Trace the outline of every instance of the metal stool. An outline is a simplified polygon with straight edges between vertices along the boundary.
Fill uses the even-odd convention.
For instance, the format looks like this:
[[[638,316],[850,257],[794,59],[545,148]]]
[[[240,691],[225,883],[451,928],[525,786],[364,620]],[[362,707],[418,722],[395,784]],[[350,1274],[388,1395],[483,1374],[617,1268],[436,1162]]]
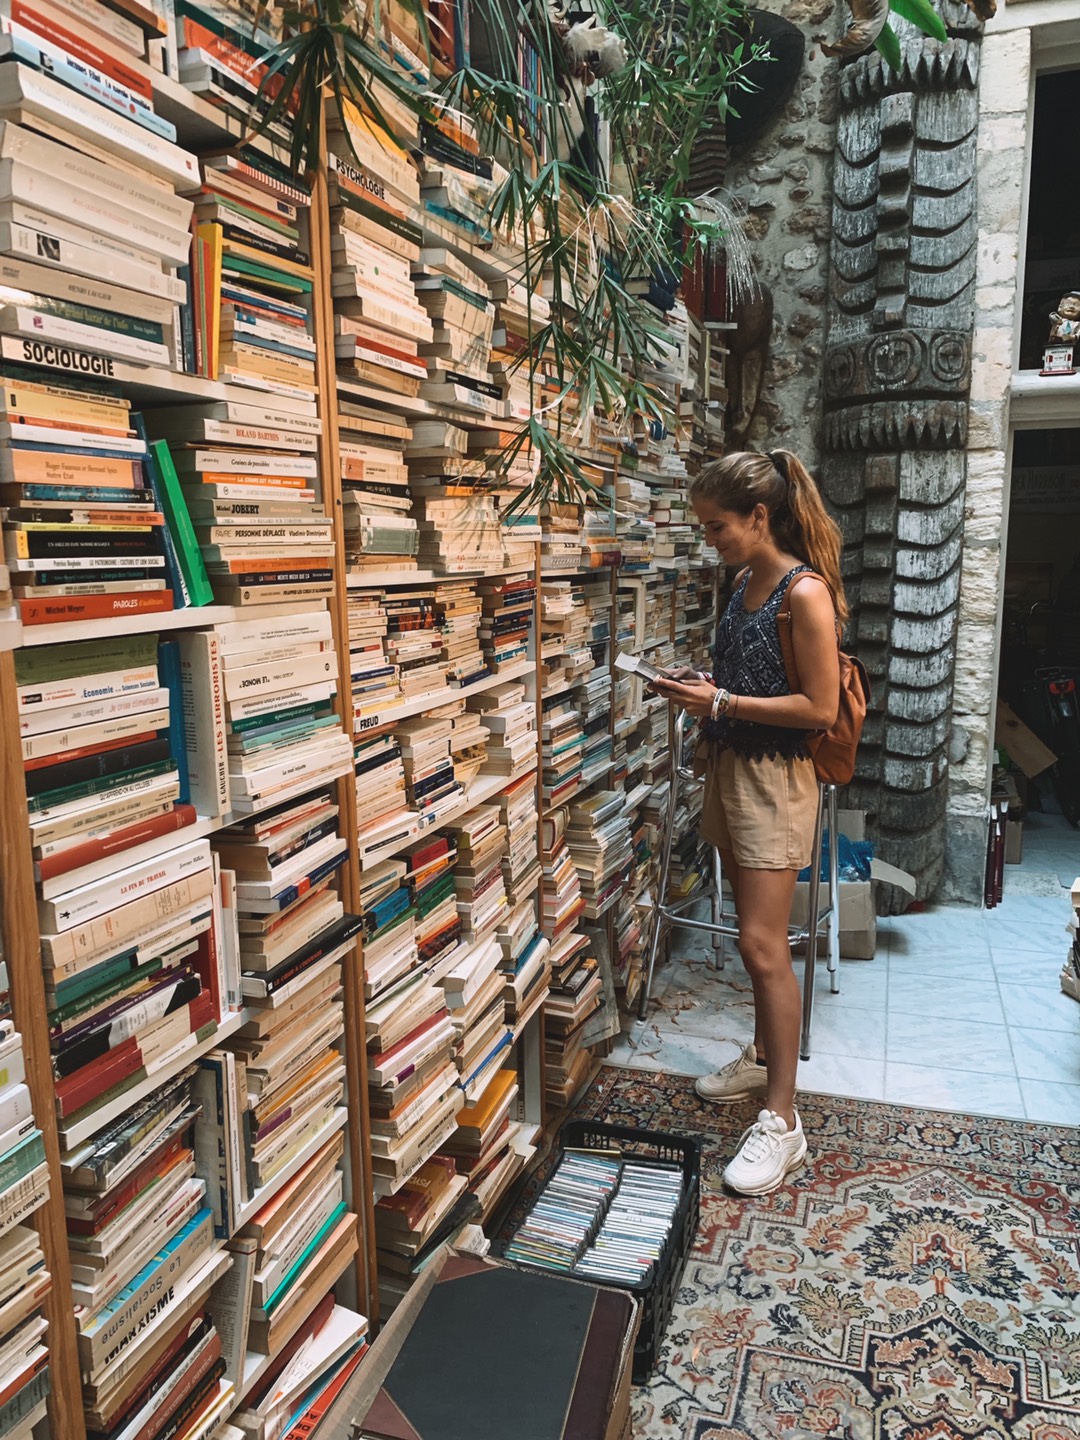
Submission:
[[[674,718],[671,780],[663,826],[660,872],[647,968],[642,985],[638,1011],[640,1020],[646,1019],[657,957],[663,936],[669,938],[673,923],[712,934],[718,955],[717,969],[723,969],[722,941],[726,937],[738,938],[738,916],[725,908],[720,854],[713,849],[712,919],[708,922],[689,918],[683,913],[705,896],[702,889],[670,906],[666,902],[680,783],[700,784],[684,761],[687,734],[696,721],[681,709]],[[810,1039],[814,999],[814,978],[819,938],[823,927],[827,940],[827,962],[831,993],[839,993],[839,900],[838,845],[829,844],[827,897],[824,909],[820,903],[820,884],[810,885],[806,925],[788,927],[790,945],[806,944],[802,997],[802,1021],[800,1057],[810,1059]],[[827,826],[830,837],[837,834],[837,787],[822,783],[810,865],[811,876],[820,876],[824,832]]]

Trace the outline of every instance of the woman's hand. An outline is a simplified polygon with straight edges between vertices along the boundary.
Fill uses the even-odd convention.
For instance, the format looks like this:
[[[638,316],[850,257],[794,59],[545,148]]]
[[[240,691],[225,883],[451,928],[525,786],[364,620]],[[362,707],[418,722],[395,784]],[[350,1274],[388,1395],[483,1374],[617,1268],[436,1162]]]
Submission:
[[[688,714],[697,718],[708,718],[711,714],[713,701],[718,688],[700,676],[695,676],[679,680],[659,679],[653,682],[655,689],[668,701],[686,710]]]

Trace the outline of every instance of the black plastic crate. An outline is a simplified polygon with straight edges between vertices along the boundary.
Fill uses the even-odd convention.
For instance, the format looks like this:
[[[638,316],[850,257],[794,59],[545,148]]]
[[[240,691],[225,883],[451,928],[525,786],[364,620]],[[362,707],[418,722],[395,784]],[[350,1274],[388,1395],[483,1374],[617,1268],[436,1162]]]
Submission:
[[[587,1282],[629,1291],[641,1304],[641,1322],[634,1353],[633,1383],[644,1384],[653,1370],[662,1340],[671,1318],[674,1302],[699,1225],[700,1197],[701,1142],[695,1139],[585,1120],[569,1120],[559,1133],[559,1160],[567,1150],[617,1150],[622,1158],[648,1165],[679,1165],[683,1173],[683,1191],[664,1250],[647,1278],[636,1284],[591,1280]],[[549,1268],[520,1265],[548,1275],[563,1273]]]

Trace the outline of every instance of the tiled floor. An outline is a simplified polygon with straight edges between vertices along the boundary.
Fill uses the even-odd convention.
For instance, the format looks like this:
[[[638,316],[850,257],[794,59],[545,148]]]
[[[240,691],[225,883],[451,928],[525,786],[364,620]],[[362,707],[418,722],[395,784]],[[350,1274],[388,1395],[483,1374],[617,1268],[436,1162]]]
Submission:
[[[964,907],[942,907],[923,913],[879,920],[877,957],[871,962],[843,961],[838,995],[831,995],[823,961],[817,973],[811,1059],[800,1064],[799,1083],[806,1090],[927,1105],[948,1110],[1080,1125],[1080,1005],[1060,992],[1058,977],[1070,941],[1066,930],[1072,911],[1067,887],[1080,872],[1080,833],[1067,829],[1060,817],[1033,814],[1025,826],[1023,866],[1007,868],[1005,902],[990,912]],[[608,1063],[698,1075],[731,1059],[754,1032],[749,979],[733,952],[723,973],[713,970],[708,938],[684,931],[675,938],[673,963],[658,974],[650,1017],[626,1030]]]

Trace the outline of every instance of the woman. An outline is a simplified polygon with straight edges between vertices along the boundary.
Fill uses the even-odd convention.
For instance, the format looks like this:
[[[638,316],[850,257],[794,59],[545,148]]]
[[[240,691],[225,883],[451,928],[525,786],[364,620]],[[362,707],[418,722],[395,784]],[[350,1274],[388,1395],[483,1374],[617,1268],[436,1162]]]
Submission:
[[[734,590],[718,627],[712,678],[687,670],[655,685],[658,692],[702,721],[706,766],[701,834],[719,848],[724,872],[732,885],[739,926],[738,948],[753,985],[756,1035],[740,1056],[715,1074],[697,1080],[698,1095],[723,1104],[761,1093],[764,1107],[723,1174],[726,1185],[742,1194],[759,1196],[777,1188],[806,1155],[806,1142],[794,1104],[801,1012],[800,992],[792,966],[787,931],[797,875],[810,861],[820,790],[805,745],[809,732],[828,728],[836,718],[839,697],[838,628],[847,614],[839,568],[840,534],[807,470],[790,451],[733,453],[704,468],[693,484],[690,498],[708,541],[737,575]],[[783,662],[777,618],[793,578],[808,571],[814,575],[790,591],[791,632],[801,691],[792,694]]]

